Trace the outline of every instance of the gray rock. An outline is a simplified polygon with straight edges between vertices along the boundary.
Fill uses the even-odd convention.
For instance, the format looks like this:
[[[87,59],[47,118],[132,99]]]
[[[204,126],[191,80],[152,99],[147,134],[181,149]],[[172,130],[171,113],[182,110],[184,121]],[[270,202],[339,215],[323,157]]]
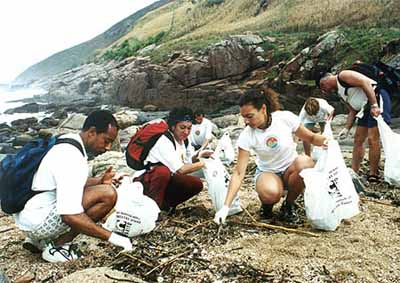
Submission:
[[[70,116],[60,123],[60,128],[65,128],[77,130],[80,130],[82,127],[86,118],[86,116],[82,114],[71,114]]]
[[[93,283],[110,283],[122,281],[129,282],[143,283],[147,282],[139,278],[134,275],[119,271],[106,267],[99,267],[95,268],[90,268],[78,271],[71,274],[57,281],[59,283],[74,283],[78,282]]]

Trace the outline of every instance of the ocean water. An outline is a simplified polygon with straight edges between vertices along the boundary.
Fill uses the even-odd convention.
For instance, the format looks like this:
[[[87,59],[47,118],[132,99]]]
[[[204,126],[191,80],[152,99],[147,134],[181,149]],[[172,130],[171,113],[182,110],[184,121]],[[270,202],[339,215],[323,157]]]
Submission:
[[[27,113],[5,114],[4,112],[8,109],[18,107],[23,105],[27,103],[18,100],[34,97],[32,96],[37,95],[42,95],[46,93],[46,91],[39,89],[21,89],[12,91],[8,91],[0,89],[0,123],[6,123],[10,124],[13,120],[26,118],[31,117],[35,117],[39,119],[39,120],[49,115],[43,112],[35,113]]]

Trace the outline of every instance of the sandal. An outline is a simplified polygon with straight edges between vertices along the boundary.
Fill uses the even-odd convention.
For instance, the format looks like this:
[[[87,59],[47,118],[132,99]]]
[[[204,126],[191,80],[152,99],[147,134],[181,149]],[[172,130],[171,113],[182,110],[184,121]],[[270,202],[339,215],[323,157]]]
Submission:
[[[371,184],[376,184],[380,183],[380,176],[378,175],[368,175],[367,177],[367,181]]]

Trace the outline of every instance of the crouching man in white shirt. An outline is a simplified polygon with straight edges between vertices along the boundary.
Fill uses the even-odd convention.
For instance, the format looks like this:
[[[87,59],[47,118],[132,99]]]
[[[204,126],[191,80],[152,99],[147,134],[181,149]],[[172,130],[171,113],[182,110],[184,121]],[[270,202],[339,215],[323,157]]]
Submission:
[[[195,150],[199,152],[207,147],[213,137],[212,131],[213,127],[213,123],[208,119],[204,117],[204,112],[199,110],[198,110],[194,112],[194,119],[196,123],[192,125],[192,129],[189,138],[191,144],[194,148]]]
[[[113,233],[96,224],[108,214],[115,205],[117,198],[116,192],[112,185],[115,173],[109,168],[102,177],[88,178],[87,151],[97,155],[109,150],[118,133],[118,123],[109,111],[99,110],[91,113],[87,118],[80,133],[62,135],[61,138],[69,138],[75,140],[81,145],[81,150],[72,144],[65,143],[57,144],[45,155],[33,179],[32,190],[40,192],[29,200],[22,211],[14,215],[15,223],[28,235],[23,246],[33,252],[42,252],[42,258],[49,262],[65,262],[79,258],[80,253],[71,242],[80,233],[108,241],[127,250],[132,250],[132,245],[129,239]]]
[[[326,121],[332,119],[334,114],[334,107],[329,104],[325,99],[309,97],[306,101],[299,114],[300,121],[306,128],[316,133],[323,133]],[[311,146],[309,142],[303,140],[304,151],[306,155],[311,156]],[[319,125],[319,129],[315,128],[318,123]]]

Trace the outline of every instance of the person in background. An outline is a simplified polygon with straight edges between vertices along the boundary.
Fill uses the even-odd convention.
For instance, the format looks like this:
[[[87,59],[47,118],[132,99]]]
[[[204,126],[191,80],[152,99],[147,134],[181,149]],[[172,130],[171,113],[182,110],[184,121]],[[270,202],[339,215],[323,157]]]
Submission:
[[[177,205],[191,198],[201,192],[203,185],[199,177],[188,175],[204,167],[204,162],[199,160],[199,157],[208,157],[213,152],[206,152],[203,156],[193,155],[193,148],[185,142],[188,138],[192,129],[193,113],[191,109],[184,107],[178,107],[171,110],[167,119],[167,123],[169,127],[169,132],[173,137],[174,143],[163,134],[151,149],[147,157],[144,161],[144,164],[154,164],[147,169],[141,171],[134,176],[134,181],[140,181],[145,189],[143,193],[153,199],[163,211],[173,211]]]
[[[334,111],[334,107],[328,104],[328,102],[324,99],[319,98],[309,97],[306,101],[300,112],[299,116],[300,120],[306,128],[316,133],[323,132],[325,127],[326,121],[333,118]],[[303,140],[304,151],[306,155],[311,156],[311,147],[309,142]],[[319,128],[316,127],[317,123],[319,126]]]
[[[213,137],[212,131],[213,127],[213,123],[208,119],[204,117],[204,112],[198,110],[194,112],[194,118],[195,122],[192,126],[191,135],[190,133],[189,139],[192,146],[193,146],[196,151],[200,151],[206,148],[209,144]]]
[[[240,112],[245,121],[246,127],[241,133],[237,141],[238,149],[238,161],[232,175],[224,205],[215,215],[214,221],[218,224],[224,223],[228,214],[229,208],[243,181],[249,161],[251,151],[255,151],[257,168],[254,178],[256,191],[262,204],[260,213],[262,217],[268,219],[273,217],[273,205],[278,203],[287,188],[287,195],[280,212],[280,219],[293,224],[298,223],[299,218],[295,209],[295,199],[303,192],[305,185],[299,174],[302,169],[313,167],[315,162],[307,155],[298,155],[294,146],[293,134],[305,141],[318,146],[327,146],[327,140],[324,136],[311,132],[301,124],[298,116],[288,111],[279,111],[279,105],[277,94],[268,88],[262,91],[252,90],[244,94],[239,100]]]
[[[378,168],[381,153],[379,131],[377,127],[377,121],[373,118],[381,115],[387,124],[391,124],[391,101],[388,91],[378,86],[377,82],[358,72],[351,70],[345,70],[336,75],[329,73],[320,73],[316,79],[316,85],[321,89],[323,94],[328,94],[337,92],[341,99],[346,105],[349,111],[345,126],[339,134],[339,139],[345,139],[348,135],[356,118],[358,118],[356,130],[354,136],[354,143],[352,155],[352,168],[354,172],[358,174],[360,166],[365,154],[364,143],[368,138],[369,154],[369,173],[366,178],[370,184],[379,183],[380,179]]]
[[[117,136],[119,127],[116,120],[109,111],[101,110],[93,112],[87,117],[80,134],[65,134],[60,137],[74,139],[81,145],[82,151],[70,144],[57,144],[46,154],[34,176],[32,187],[32,191],[41,191],[28,201],[22,211],[14,215],[15,222],[28,236],[24,242],[23,247],[33,252],[42,252],[42,258],[49,262],[64,262],[74,260],[80,257],[80,253],[72,242],[75,237],[81,233],[104,240],[128,250],[132,250],[132,244],[128,238],[112,233],[96,223],[104,218],[113,208],[117,199],[117,195],[113,186],[114,174],[111,167],[100,177],[88,178],[88,172],[87,153],[101,154],[110,149],[113,142]]]

